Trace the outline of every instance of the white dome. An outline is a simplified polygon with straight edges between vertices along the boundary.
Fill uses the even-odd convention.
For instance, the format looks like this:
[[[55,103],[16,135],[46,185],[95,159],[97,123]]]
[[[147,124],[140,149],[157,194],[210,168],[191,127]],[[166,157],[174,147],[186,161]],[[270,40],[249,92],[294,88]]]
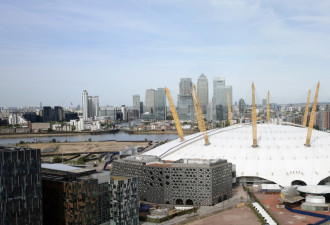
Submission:
[[[143,154],[146,155],[155,155],[164,160],[178,160],[182,158],[188,158],[211,159],[219,158],[226,159],[230,162],[236,165],[236,177],[258,177],[272,181],[282,186],[290,186],[292,181],[299,180],[304,182],[308,185],[316,185],[322,180],[330,176],[330,133],[313,130],[311,142],[311,147],[304,146],[307,134],[307,128],[284,125],[262,124],[258,124],[257,129],[258,145],[260,146],[256,148],[251,147],[252,143],[252,126],[241,124],[219,129],[208,131],[209,139],[211,144],[207,146],[204,145],[204,141],[202,133],[193,134],[185,137],[185,141],[181,142],[177,139]]]

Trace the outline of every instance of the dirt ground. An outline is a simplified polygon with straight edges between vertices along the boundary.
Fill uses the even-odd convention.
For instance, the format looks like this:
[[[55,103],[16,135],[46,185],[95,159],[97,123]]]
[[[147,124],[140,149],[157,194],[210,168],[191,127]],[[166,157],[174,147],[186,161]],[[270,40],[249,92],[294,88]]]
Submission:
[[[312,216],[307,216],[300,214],[292,213],[286,209],[284,208],[278,208],[275,206],[280,205],[280,194],[261,194],[255,193],[256,197],[267,207],[270,212],[278,221],[281,225],[300,225],[313,224],[322,220],[321,218],[311,217]],[[315,213],[330,215],[330,213],[318,212]],[[294,208],[301,210],[301,207],[297,207],[299,208]]]
[[[103,152],[112,152],[122,150],[126,150],[127,145],[128,146],[135,146],[144,147],[148,146],[148,142],[122,142],[112,141],[109,141],[105,142],[80,142],[58,143],[41,143],[29,144],[28,147],[33,148],[41,149],[42,154],[67,154],[82,153]],[[54,151],[50,150],[53,149]]]
[[[248,225],[246,224],[253,225],[260,225],[260,223],[257,217],[254,213],[249,207],[245,206],[243,207],[237,208],[230,210],[211,216],[204,219],[189,223],[189,225],[217,225],[221,224],[228,225]]]

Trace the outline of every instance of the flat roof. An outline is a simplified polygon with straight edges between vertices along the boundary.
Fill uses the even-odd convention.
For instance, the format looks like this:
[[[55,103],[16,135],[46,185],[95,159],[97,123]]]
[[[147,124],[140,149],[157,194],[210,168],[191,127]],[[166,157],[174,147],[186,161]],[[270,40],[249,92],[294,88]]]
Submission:
[[[95,169],[88,169],[77,167],[72,166],[60,163],[50,164],[48,164],[44,163],[46,164],[41,164],[41,168],[44,169],[59,171],[74,173],[78,173],[90,171],[92,171]]]

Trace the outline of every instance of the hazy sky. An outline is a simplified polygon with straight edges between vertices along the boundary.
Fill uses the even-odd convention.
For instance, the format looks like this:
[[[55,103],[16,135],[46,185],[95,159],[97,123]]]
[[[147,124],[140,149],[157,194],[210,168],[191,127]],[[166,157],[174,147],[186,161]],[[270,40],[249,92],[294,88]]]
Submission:
[[[40,101],[45,105],[58,105],[81,104],[81,93],[86,88],[90,95],[100,95],[100,105],[132,105],[132,94],[139,94],[144,102],[145,89],[168,86],[176,100],[180,77],[191,77],[195,83],[202,72],[209,78],[210,100],[212,96],[212,79],[217,76],[226,77],[226,83],[233,86],[233,97],[236,102],[240,98],[251,98],[251,81],[255,82],[259,98],[265,98],[268,88],[271,92],[271,100],[279,103],[300,102],[305,101],[308,89],[315,88],[317,81],[321,80],[320,101],[330,101],[330,1],[290,0],[241,0],[131,0],[77,1],[59,0],[45,1],[8,0],[0,2],[0,106],[38,106]]]

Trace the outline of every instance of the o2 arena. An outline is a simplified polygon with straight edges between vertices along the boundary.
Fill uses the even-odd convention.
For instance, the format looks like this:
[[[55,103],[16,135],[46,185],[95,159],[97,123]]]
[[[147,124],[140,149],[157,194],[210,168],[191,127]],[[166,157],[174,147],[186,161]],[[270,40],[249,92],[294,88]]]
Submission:
[[[267,118],[267,123],[257,124],[257,118],[255,102],[255,92],[254,85],[252,82],[252,124],[243,124],[233,125],[225,128],[206,131],[204,120],[195,85],[192,93],[198,125],[201,132],[190,136],[184,137],[181,127],[169,90],[165,88],[168,98],[173,116],[180,139],[170,142],[143,154],[157,156],[163,160],[169,160],[173,161],[186,158],[195,159],[225,159],[236,166],[236,177],[240,183],[254,184],[263,183],[275,183],[283,187],[293,185],[321,185],[330,183],[330,133],[314,130],[313,127],[316,109],[318,93],[320,83],[318,83],[312,108],[308,128],[306,127],[308,113],[310,93],[308,97],[303,126],[290,124],[284,125],[275,125],[270,122],[269,97],[268,91]],[[228,104],[228,118],[230,125],[232,124],[231,115],[231,107],[229,99],[229,94],[227,92]]]
[[[294,184],[316,185],[330,177],[330,133],[314,130],[310,143],[312,147],[307,147],[304,145],[308,128],[286,125],[262,124],[257,125],[258,135],[257,133],[258,147],[252,147],[252,129],[251,124],[241,124],[219,129],[207,131],[209,139],[210,145],[204,145],[203,133],[199,133],[185,137],[184,142],[178,139],[158,147],[150,151],[145,153],[145,155],[154,155],[159,157],[163,160],[169,160],[173,161],[185,158],[212,159],[220,158],[225,159],[236,165],[236,175],[238,180],[254,183],[267,182],[274,182],[284,187]]]

